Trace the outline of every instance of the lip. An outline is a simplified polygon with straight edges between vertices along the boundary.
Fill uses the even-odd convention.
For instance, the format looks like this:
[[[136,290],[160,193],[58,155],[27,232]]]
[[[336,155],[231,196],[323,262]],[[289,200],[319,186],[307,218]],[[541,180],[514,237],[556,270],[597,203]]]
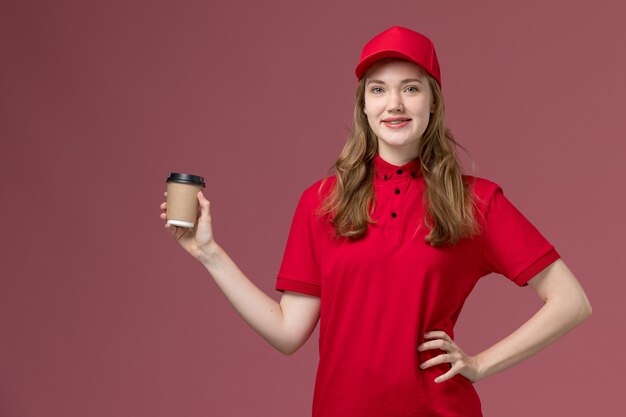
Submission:
[[[385,119],[382,120],[382,122],[387,122],[401,120],[406,120],[410,121],[411,119],[407,117],[404,117],[399,116],[395,117],[392,117]]]
[[[393,117],[395,118],[391,118],[383,120],[382,122],[387,128],[394,129],[398,129],[406,126],[412,120],[407,118],[399,117]],[[388,122],[395,121],[397,120],[405,120],[404,122],[396,124],[392,124]]]

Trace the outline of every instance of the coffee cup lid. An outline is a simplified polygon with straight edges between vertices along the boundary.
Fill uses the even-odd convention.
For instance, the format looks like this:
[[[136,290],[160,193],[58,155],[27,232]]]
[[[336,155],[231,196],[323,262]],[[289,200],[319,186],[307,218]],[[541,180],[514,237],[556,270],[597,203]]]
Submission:
[[[198,185],[205,187],[204,177],[189,174],[181,173],[171,173],[165,182],[171,182],[184,183]]]

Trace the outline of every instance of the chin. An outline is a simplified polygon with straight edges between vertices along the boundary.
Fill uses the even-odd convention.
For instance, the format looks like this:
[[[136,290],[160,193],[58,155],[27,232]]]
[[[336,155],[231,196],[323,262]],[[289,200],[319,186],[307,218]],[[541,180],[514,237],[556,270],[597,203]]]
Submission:
[[[409,140],[384,140],[380,141],[382,142],[388,146],[398,147],[402,147],[417,144],[418,140],[407,139]]]

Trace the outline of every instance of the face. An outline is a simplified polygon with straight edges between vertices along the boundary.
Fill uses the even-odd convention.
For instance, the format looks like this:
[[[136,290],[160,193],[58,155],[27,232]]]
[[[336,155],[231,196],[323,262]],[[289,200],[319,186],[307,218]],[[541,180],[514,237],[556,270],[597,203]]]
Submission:
[[[399,60],[385,60],[376,63],[370,67],[365,75],[366,79],[364,112],[367,116],[370,127],[377,138],[379,153],[383,156],[393,156],[387,159],[411,159],[417,156],[417,145],[422,135],[427,128],[431,113],[434,109],[432,92],[426,77],[420,67],[411,62]]]

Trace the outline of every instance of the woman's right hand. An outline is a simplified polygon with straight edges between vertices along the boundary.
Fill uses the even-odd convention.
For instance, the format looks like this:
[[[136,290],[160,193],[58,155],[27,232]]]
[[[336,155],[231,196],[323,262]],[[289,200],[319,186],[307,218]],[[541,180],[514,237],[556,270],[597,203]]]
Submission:
[[[180,227],[166,223],[165,227],[181,246],[195,258],[204,263],[210,254],[217,246],[213,236],[210,212],[210,202],[205,197],[201,190],[197,195],[200,208],[200,212],[193,228],[188,228]],[[167,202],[163,202],[160,207],[163,212],[160,216],[161,219],[166,220],[167,212]],[[167,191],[163,194],[167,197]]]

